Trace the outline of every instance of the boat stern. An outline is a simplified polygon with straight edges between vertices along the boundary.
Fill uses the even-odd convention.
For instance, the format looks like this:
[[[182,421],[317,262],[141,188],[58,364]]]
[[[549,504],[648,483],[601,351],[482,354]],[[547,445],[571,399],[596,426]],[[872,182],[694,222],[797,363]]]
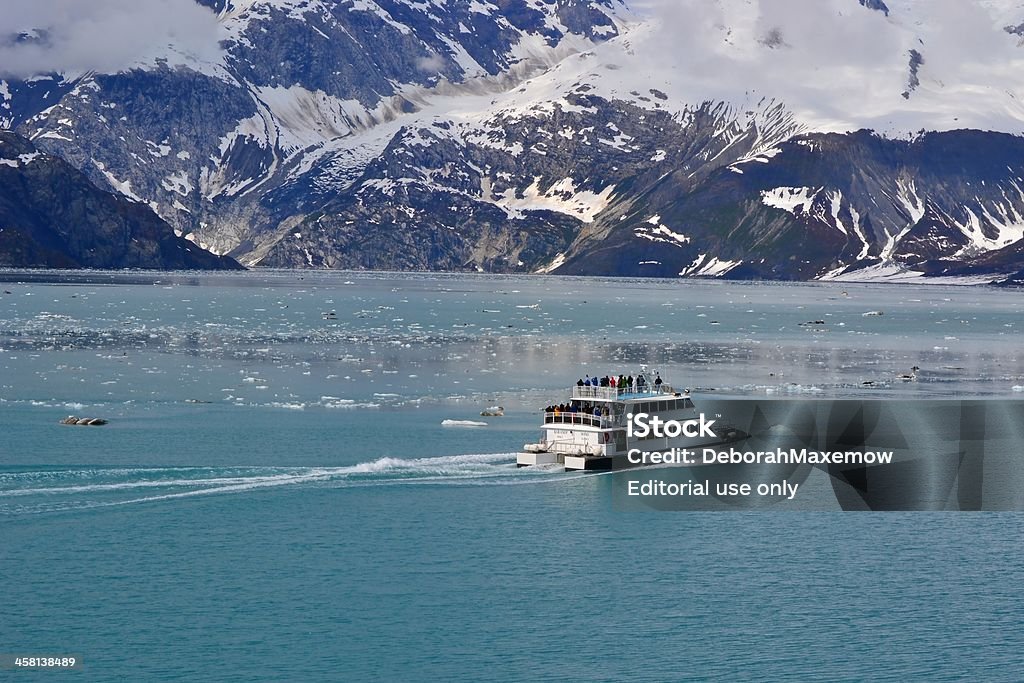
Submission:
[[[523,467],[545,465],[563,464],[563,457],[561,454],[547,451],[537,451],[525,450],[517,454],[516,467]]]

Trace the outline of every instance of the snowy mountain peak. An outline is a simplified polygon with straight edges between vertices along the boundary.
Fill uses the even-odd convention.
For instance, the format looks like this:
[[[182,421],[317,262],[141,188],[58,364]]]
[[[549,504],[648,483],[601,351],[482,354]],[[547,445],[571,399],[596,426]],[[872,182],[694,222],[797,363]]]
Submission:
[[[36,63],[57,74],[32,75],[27,42],[0,45],[0,63],[16,66],[0,83],[0,126],[15,128],[46,152],[62,156],[98,183],[148,206],[198,244],[254,264],[281,266],[579,272],[702,277],[849,277],[851,273],[909,268],[928,273],[1011,263],[1024,219],[1017,148],[1023,127],[1022,2],[1006,0],[637,0],[629,9],[619,0],[200,0],[180,17],[146,15],[123,51],[76,63],[67,37],[97,24],[118,36],[117,22],[64,21],[30,12],[6,23],[50,37]],[[135,2],[108,0],[97,5],[138,19]]]

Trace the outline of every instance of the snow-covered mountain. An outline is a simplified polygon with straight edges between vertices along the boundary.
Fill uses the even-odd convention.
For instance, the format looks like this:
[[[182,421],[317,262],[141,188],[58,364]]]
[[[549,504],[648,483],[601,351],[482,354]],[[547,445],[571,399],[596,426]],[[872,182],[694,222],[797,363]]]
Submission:
[[[14,25],[4,55],[35,48],[58,73],[33,74],[24,66],[0,80],[0,122],[77,167],[93,180],[149,206],[189,240],[254,266],[429,269],[802,279],[878,277],[912,273],[983,276],[1024,269],[1024,67],[1024,2],[1004,0],[647,0],[629,8],[617,0],[197,0],[193,25],[126,52],[122,66],[60,64],[66,31],[55,25]]]

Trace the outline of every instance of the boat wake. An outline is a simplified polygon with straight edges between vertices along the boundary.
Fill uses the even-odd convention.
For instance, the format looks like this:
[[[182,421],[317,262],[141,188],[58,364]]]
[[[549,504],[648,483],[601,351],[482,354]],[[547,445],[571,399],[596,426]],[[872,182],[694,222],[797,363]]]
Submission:
[[[331,488],[414,485],[509,485],[548,482],[581,478],[579,474],[565,474],[561,469],[515,468],[515,453],[460,455],[410,459],[386,457],[349,466],[333,467],[179,467],[28,469],[0,471],[0,517],[168,501],[203,496],[243,493],[281,487],[315,486]]]

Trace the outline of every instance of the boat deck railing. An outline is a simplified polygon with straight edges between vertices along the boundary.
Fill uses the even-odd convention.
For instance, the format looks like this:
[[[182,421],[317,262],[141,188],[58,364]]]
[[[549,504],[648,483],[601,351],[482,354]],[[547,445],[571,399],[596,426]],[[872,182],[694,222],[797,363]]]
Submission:
[[[590,426],[604,429],[621,427],[625,427],[625,415],[617,415],[600,416],[582,412],[556,412],[544,412],[544,424],[565,424],[586,426]]]
[[[657,385],[647,384],[637,388],[635,384],[631,387],[576,386],[572,386],[572,399],[587,399],[613,401],[652,398],[679,393],[672,387],[666,384]]]

